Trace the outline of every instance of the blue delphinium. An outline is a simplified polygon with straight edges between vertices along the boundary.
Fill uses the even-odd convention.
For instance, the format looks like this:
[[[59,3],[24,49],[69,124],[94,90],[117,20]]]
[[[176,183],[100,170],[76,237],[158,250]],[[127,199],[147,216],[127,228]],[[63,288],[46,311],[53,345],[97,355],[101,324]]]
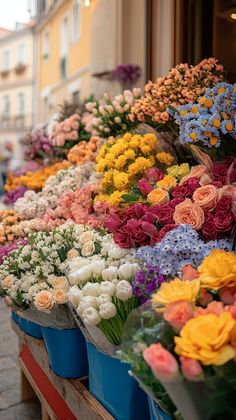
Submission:
[[[167,233],[163,239],[160,242],[153,246],[144,246],[138,249],[136,253],[137,258],[141,258],[154,266],[158,266],[162,274],[166,276],[171,276],[173,277],[180,274],[182,269],[185,265],[190,264],[196,267],[200,265],[206,255],[207,257],[212,249],[219,249],[230,250],[232,245],[230,240],[224,239],[211,241],[206,243],[200,239],[198,233],[189,225],[179,225],[177,228]]]
[[[165,278],[160,272],[160,268],[156,267],[149,263],[146,263],[145,267],[137,272],[133,281],[132,286],[134,295],[140,299],[141,303],[143,303],[150,298],[152,293],[157,290],[165,279]]]

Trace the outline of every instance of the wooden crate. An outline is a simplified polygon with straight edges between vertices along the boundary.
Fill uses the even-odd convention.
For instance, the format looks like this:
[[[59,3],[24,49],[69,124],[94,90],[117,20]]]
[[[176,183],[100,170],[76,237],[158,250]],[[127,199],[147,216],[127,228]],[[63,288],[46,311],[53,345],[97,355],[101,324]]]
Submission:
[[[90,393],[87,388],[87,378],[75,379],[64,379],[54,374],[50,368],[47,354],[43,340],[36,339],[29,336],[19,329],[18,325],[12,321],[12,325],[14,330],[18,336],[19,340],[19,361],[21,369],[21,389],[22,401],[31,398],[35,395],[40,399],[42,410],[42,420],[77,420],[115,420],[94,397]]]

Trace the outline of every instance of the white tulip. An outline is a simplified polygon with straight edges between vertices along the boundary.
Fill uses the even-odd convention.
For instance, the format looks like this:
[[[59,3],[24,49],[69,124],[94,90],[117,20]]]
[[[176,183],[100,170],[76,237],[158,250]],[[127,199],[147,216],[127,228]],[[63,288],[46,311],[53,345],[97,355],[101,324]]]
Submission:
[[[115,246],[111,248],[108,252],[108,256],[111,258],[118,259],[122,257],[123,253],[121,248],[117,247],[115,247]]]
[[[104,294],[100,294],[102,295],[98,296],[97,300],[98,306],[100,306],[105,303],[110,302],[112,302],[112,298],[111,295],[103,293]]]
[[[97,259],[96,261],[96,259],[92,261],[90,265],[91,269],[93,273],[93,274],[97,275],[101,275],[101,274],[105,268],[105,260],[103,259]]]
[[[75,271],[73,271],[69,273],[67,277],[68,277],[69,282],[71,285],[75,285],[79,283],[78,279],[77,278],[77,272]]]
[[[77,310],[77,313],[80,315],[82,315],[85,309],[90,308],[97,308],[97,301],[96,297],[88,296],[84,296],[80,301],[79,306]]]
[[[84,296],[90,296],[97,297],[99,294],[100,284],[98,283],[93,283],[89,282],[82,288]]]
[[[129,299],[133,296],[132,285],[131,287],[130,283],[125,280],[121,280],[116,286],[116,292],[115,294],[116,298],[117,298],[123,301],[127,301]]]
[[[115,294],[116,288],[115,284],[109,281],[103,281],[105,282],[101,282],[100,285],[99,294],[107,294],[111,296],[113,296]]]
[[[116,314],[117,312],[116,307],[113,303],[109,302],[105,302],[107,303],[102,304],[99,309],[99,313],[102,319],[108,319],[113,318]]]
[[[111,281],[116,278],[117,278],[118,272],[118,271],[117,267],[112,266],[102,271],[102,274],[103,280],[107,281]]]
[[[119,277],[122,279],[129,279],[133,277],[135,273],[134,272],[134,268],[132,263],[128,263],[122,264],[119,268]]]
[[[87,266],[82,267],[74,272],[74,275],[77,281],[77,284],[82,283],[83,283],[89,280],[92,275],[91,269],[89,265]],[[69,276],[69,281],[70,279],[70,274]]]
[[[68,298],[71,303],[75,306],[78,306],[80,302],[83,297],[83,293],[82,292],[77,286],[72,286],[74,287],[71,287],[68,294]]]
[[[101,319],[101,317],[99,313],[95,308],[91,307],[84,310],[82,316],[84,323],[88,325],[96,325],[100,323]]]

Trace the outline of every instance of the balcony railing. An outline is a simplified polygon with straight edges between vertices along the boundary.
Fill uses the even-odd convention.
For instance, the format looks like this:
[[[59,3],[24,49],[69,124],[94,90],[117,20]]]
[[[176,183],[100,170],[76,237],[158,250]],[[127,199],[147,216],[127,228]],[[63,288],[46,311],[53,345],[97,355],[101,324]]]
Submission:
[[[0,130],[1,132],[6,131],[22,131],[30,129],[32,125],[32,115],[26,115],[10,116],[2,115],[0,121]]]

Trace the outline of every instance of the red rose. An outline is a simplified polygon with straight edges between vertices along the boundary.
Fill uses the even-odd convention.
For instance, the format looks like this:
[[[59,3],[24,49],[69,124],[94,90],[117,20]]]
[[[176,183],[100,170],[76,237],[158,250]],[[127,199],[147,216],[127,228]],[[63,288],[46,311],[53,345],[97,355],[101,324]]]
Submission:
[[[127,222],[126,227],[127,232],[129,232],[129,234],[133,240],[136,246],[141,246],[148,245],[150,242],[150,238],[147,234],[147,233],[143,231],[142,224],[143,223],[142,221],[138,221],[134,219],[132,219]]]
[[[138,188],[139,188],[142,195],[148,195],[153,189],[152,185],[151,185],[147,179],[143,178],[138,181]]]
[[[213,222],[217,230],[218,231],[222,233],[227,233],[231,231],[233,226],[234,220],[234,216],[232,212],[231,211],[223,212],[225,211],[220,212],[219,210],[213,218]]]
[[[157,215],[152,212],[148,211],[147,212],[141,219],[143,221],[149,222],[150,223],[154,223],[157,219]]]
[[[224,195],[218,200],[217,205],[215,209],[216,212],[220,211],[224,211],[231,210],[232,206],[232,197],[228,195]]]
[[[177,227],[177,225],[173,224],[167,224],[159,231],[159,235],[161,239],[164,238],[167,233],[171,231]]]
[[[223,185],[221,181],[213,181],[209,184],[212,185],[213,185],[217,188],[221,188]]]
[[[159,181],[164,178],[164,174],[159,169],[155,167],[154,167],[147,169],[146,175],[148,179],[149,180],[153,182],[155,182]]]
[[[125,229],[124,231],[120,230],[121,231],[115,232],[114,237],[114,241],[122,248],[131,248],[135,245],[133,240],[130,238],[129,233],[128,235]]]
[[[160,208],[157,214],[159,220],[161,224],[165,225],[168,224],[173,224],[173,217],[174,209],[170,206],[167,204],[168,205],[164,205],[160,206]]]
[[[213,174],[215,180],[220,181],[224,184],[226,179],[228,168],[228,166],[224,163],[215,163],[212,168]]]
[[[151,237],[155,235],[156,233],[156,227],[151,223],[145,221],[143,222],[142,223],[142,228],[143,232],[150,236]]]
[[[187,181],[186,182],[190,190],[193,192],[198,188],[201,186],[199,182],[199,178],[194,177],[192,178],[191,178]]]
[[[168,204],[173,208],[176,208],[174,207],[184,201],[184,198],[180,197],[176,197],[172,199]]]
[[[183,184],[178,186],[173,189],[171,193],[174,198],[185,198],[189,196],[189,189],[187,184],[185,183]]]
[[[229,168],[227,172],[227,175],[226,180],[228,184],[234,184],[232,183],[236,182],[236,159],[234,159]]]
[[[124,214],[124,220],[128,220],[132,218],[135,218],[140,219],[146,212],[149,208],[147,205],[139,203],[136,203],[134,204],[128,208]]]
[[[154,245],[159,242],[160,242],[161,238],[158,231],[156,231],[156,233],[152,236],[150,241],[150,245]]]
[[[211,221],[207,221],[206,223],[205,221],[202,227],[202,234],[205,240],[208,241],[212,240],[217,239],[217,229],[213,222]]]

